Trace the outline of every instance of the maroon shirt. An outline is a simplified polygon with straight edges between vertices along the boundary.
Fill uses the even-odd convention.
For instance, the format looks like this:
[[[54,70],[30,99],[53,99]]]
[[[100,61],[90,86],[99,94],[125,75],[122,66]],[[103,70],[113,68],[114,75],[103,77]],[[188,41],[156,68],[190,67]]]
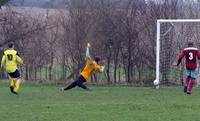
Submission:
[[[186,61],[185,60],[186,64],[186,69],[191,70],[195,70],[197,67],[197,59],[200,59],[200,53],[198,49],[193,47],[188,47],[190,48],[185,48],[182,52],[178,59],[177,67],[178,65],[179,67],[179,63],[180,64],[182,59],[185,57]]]

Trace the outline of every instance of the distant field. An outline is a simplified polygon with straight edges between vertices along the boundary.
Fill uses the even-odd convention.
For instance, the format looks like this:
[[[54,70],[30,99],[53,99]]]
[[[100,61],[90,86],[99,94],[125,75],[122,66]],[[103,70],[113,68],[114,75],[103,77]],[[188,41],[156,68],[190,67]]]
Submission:
[[[200,89],[196,88],[192,95],[186,95],[182,93],[182,88],[178,87],[166,87],[159,90],[155,90],[151,88],[141,87],[111,87],[107,86],[101,87],[92,87],[93,91],[89,92],[86,92],[80,89],[74,89],[70,91],[64,92],[60,92],[57,87],[49,85],[31,85],[25,84],[21,89],[20,95],[17,96],[10,94],[8,86],[5,84],[1,84],[0,89],[0,120],[3,121],[200,121]]]

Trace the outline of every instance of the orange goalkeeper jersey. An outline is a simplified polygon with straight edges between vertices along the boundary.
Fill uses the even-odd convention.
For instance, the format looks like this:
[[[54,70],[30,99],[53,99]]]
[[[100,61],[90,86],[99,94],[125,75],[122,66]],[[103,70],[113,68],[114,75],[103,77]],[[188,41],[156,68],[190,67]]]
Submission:
[[[100,65],[98,64],[88,56],[87,58],[86,56],[86,65],[82,71],[81,74],[87,81],[91,76],[92,74],[96,72],[96,71],[100,69]]]

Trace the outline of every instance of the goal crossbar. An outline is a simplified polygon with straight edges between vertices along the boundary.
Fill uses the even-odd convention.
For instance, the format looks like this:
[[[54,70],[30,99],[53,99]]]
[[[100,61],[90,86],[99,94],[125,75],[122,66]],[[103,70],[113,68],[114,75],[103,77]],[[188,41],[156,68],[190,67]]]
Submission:
[[[157,21],[156,40],[156,79],[159,83],[160,82],[159,78],[160,72],[160,24],[163,23],[184,23],[182,22],[191,23],[200,22],[200,19],[158,19]]]
[[[195,22],[200,22],[200,19],[158,19],[157,22],[161,23],[170,22],[175,22],[177,23],[180,22],[178,23],[183,22],[190,22],[188,23]]]

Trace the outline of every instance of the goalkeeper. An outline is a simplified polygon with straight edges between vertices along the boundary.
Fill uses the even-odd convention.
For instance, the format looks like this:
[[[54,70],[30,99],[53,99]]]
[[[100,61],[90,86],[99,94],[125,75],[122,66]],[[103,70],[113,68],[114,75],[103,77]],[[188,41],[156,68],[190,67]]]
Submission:
[[[1,69],[4,65],[5,62],[5,68],[7,73],[8,73],[10,79],[9,83],[10,81],[10,90],[12,93],[17,95],[19,90],[21,81],[20,74],[17,68],[17,61],[19,64],[23,64],[23,60],[19,57],[19,55],[15,49],[14,51],[14,45],[13,43],[9,43],[8,45],[8,49],[4,51],[1,63]]]
[[[99,57],[95,57],[94,61],[90,56],[89,52],[90,44],[88,43],[86,52],[86,56],[85,61],[86,59],[86,64],[77,80],[73,82],[69,85],[66,87],[62,88],[62,90],[69,90],[77,86],[88,91],[90,90],[85,84],[84,86],[85,81],[86,83],[87,81],[91,76],[91,75],[97,71],[102,72],[104,71],[104,67],[99,65],[98,62],[99,64],[100,59]]]
[[[178,67],[181,62],[181,61],[185,56],[185,61],[187,72],[187,77],[184,84],[184,92],[188,94],[191,94],[193,86],[195,85],[197,76],[198,76],[198,74],[196,70],[197,66],[197,59],[200,59],[200,53],[198,49],[194,47],[194,46],[193,42],[189,42],[188,45],[188,47],[184,49],[178,59],[177,65]]]

